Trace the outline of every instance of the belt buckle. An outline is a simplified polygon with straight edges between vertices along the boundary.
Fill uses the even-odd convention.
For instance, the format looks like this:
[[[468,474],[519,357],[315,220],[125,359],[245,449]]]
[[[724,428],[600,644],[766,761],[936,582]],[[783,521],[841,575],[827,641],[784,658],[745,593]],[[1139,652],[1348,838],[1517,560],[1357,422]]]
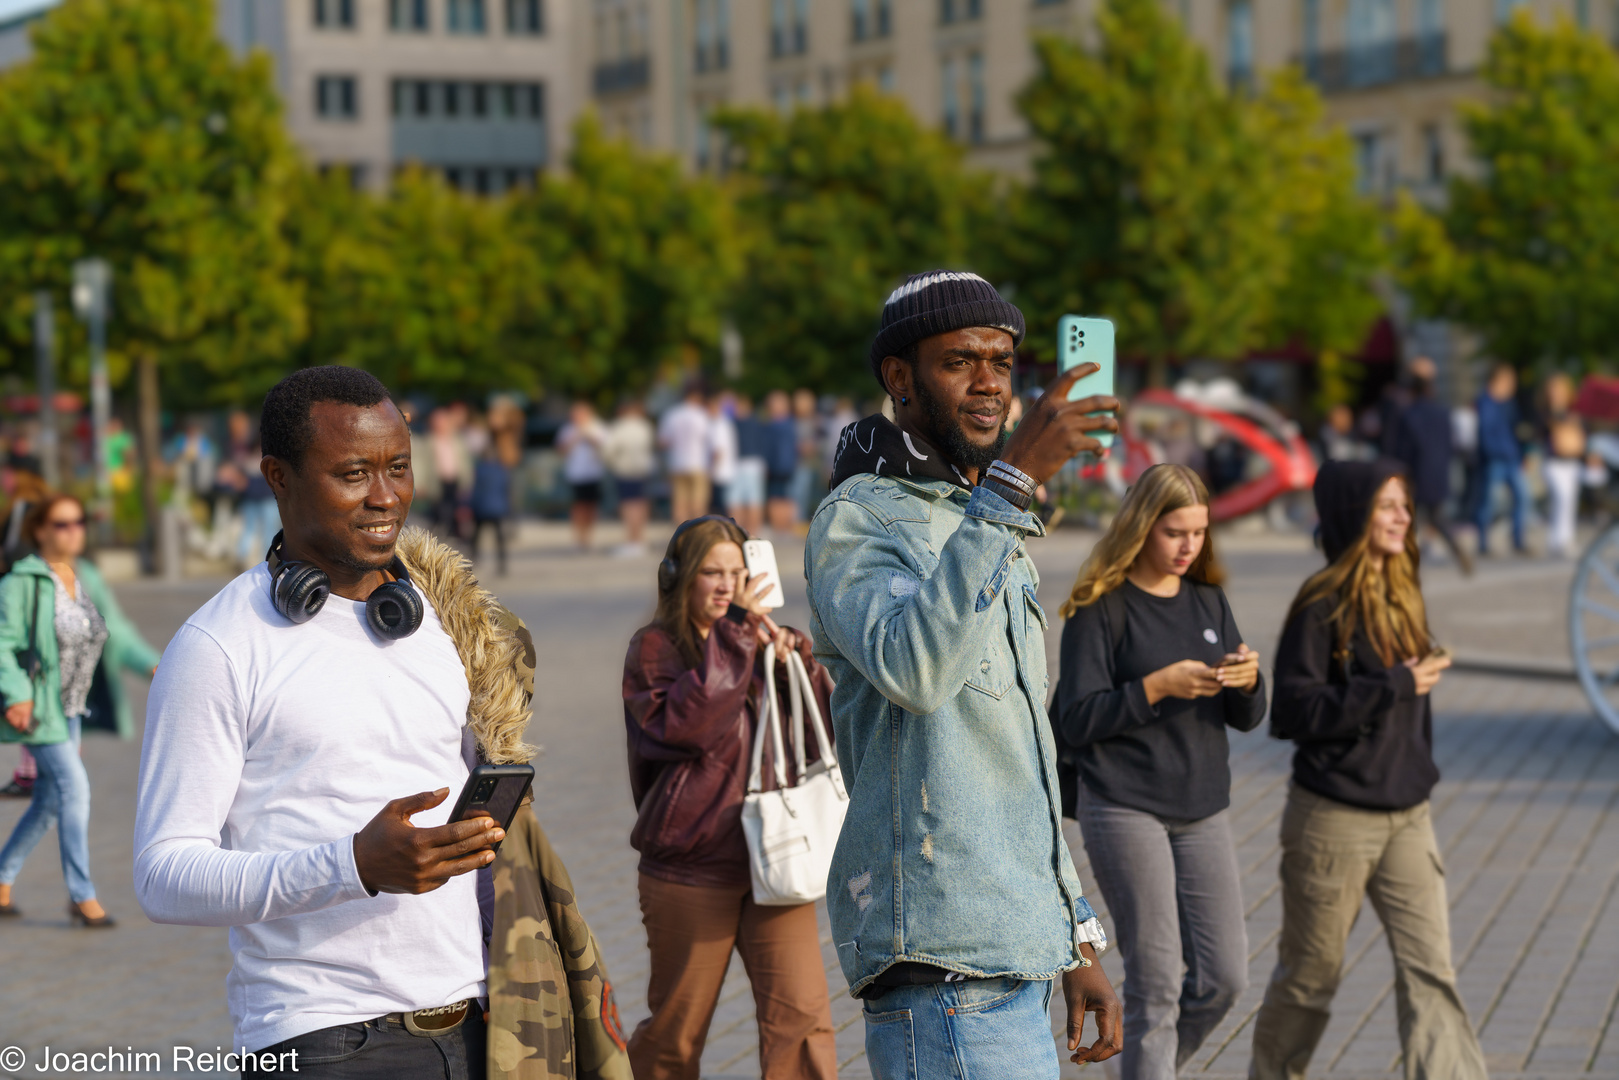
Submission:
[[[404,1025],[409,1034],[420,1037],[432,1037],[444,1035],[458,1027],[464,1020],[469,1010],[469,1003],[464,1000],[453,1004],[401,1013]]]

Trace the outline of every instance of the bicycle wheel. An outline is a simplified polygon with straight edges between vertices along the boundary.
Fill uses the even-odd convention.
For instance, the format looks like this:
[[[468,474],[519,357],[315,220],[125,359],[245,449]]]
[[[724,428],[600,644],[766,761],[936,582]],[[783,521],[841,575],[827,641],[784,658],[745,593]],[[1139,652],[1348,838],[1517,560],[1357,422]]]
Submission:
[[[1570,638],[1577,675],[1588,698],[1601,719],[1615,732],[1619,734],[1619,523],[1609,527],[1596,538],[1580,559],[1573,582],[1569,604]]]

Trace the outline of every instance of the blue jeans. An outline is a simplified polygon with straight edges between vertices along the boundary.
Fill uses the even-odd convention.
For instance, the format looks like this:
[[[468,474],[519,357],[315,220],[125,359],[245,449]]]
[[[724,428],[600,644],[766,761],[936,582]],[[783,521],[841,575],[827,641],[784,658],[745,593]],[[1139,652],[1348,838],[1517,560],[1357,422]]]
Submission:
[[[69,741],[30,747],[39,769],[30,803],[0,854],[0,884],[13,885],[26,859],[53,823],[58,827],[60,855],[69,895],[75,904],[96,898],[89,874],[88,827],[90,804],[90,784],[79,751],[82,716],[68,717]]]
[[[258,561],[281,526],[277,504],[273,498],[265,499],[244,499],[241,504],[242,530],[238,554],[240,561],[245,564]]]
[[[1054,982],[998,978],[898,987],[865,1002],[866,1048],[874,1080],[1056,1080],[1060,1070],[1048,1012]]]
[[[1527,482],[1521,464],[1512,461],[1488,460],[1482,464],[1482,475],[1478,492],[1475,521],[1479,534],[1479,549],[1482,554],[1488,550],[1487,531],[1493,517],[1493,496],[1498,484],[1507,483],[1511,493],[1512,537],[1514,548],[1522,552],[1525,546],[1525,520],[1529,497]]]

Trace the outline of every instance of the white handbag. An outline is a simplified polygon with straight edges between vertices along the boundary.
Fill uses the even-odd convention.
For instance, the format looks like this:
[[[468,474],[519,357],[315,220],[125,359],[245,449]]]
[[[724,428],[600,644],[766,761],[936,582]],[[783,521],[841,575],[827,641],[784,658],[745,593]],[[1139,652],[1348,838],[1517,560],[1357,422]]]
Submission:
[[[786,659],[796,761],[796,786],[788,787],[780,706],[776,691],[774,645],[768,645],[764,655],[765,693],[741,818],[749,851],[754,903],[762,905],[793,905],[816,901],[825,894],[831,860],[848,805],[848,797],[807,670],[797,652],[788,652]],[[762,756],[767,732],[772,741],[776,789],[762,791]],[[804,711],[807,706],[821,759],[806,773]]]

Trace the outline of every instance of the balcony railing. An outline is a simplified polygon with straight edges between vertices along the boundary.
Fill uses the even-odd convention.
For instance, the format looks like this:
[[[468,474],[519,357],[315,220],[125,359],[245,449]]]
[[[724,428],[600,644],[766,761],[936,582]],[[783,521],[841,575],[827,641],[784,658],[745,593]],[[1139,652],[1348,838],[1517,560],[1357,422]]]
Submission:
[[[649,84],[650,69],[648,57],[646,55],[599,63],[594,67],[593,84],[595,94],[599,96],[645,89]]]
[[[1344,49],[1304,54],[1300,59],[1306,76],[1325,93],[1336,93],[1444,75],[1448,69],[1448,38],[1443,32],[1415,37],[1397,39]]]

